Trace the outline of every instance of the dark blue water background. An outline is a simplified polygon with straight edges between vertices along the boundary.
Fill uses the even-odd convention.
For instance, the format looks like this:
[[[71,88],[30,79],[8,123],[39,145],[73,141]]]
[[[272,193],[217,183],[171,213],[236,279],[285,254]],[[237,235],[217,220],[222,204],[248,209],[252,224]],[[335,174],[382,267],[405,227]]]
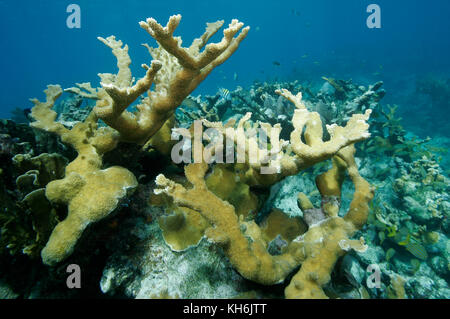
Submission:
[[[44,99],[43,91],[47,84],[59,84],[67,88],[78,82],[89,82],[99,87],[98,73],[116,73],[116,61],[109,48],[105,47],[96,37],[114,35],[130,46],[133,74],[137,79],[145,74],[140,64],[151,62],[148,53],[141,43],[155,44],[154,40],[138,26],[139,21],[152,16],[164,25],[171,14],[181,13],[183,18],[175,34],[182,36],[186,45],[203,33],[205,23],[224,19],[227,25],[234,17],[252,27],[249,35],[230,60],[215,70],[194,93],[214,93],[220,86],[232,90],[238,85],[247,86],[256,80],[299,80],[318,81],[323,76],[354,80],[364,84],[384,79],[388,94],[384,100],[388,103],[398,103],[405,110],[408,106],[402,104],[401,98],[407,94],[416,78],[430,74],[437,77],[449,77],[450,71],[450,1],[446,0],[323,0],[307,1],[303,0],[275,1],[198,0],[192,1],[180,0],[164,1],[142,0],[120,1],[86,0],[57,1],[5,0],[0,2],[1,51],[0,56],[0,117],[8,117],[14,107],[27,108],[33,105],[27,100],[32,97]],[[367,7],[371,2],[381,6],[382,29],[370,29],[366,27]],[[82,14],[81,29],[68,29],[66,8],[71,2],[80,5]],[[220,34],[212,39],[220,41]]]

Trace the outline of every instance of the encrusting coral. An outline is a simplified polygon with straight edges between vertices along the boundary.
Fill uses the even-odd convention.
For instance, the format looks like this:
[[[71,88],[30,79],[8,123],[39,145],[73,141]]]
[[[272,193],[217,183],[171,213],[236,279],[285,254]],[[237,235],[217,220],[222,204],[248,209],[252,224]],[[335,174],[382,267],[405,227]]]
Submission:
[[[366,248],[363,240],[350,240],[351,236],[366,223],[369,209],[368,204],[374,195],[370,184],[360,176],[354,158],[355,149],[353,144],[369,137],[367,120],[370,114],[370,109],[363,115],[353,115],[345,127],[334,125],[327,127],[331,138],[325,143],[322,139],[322,126],[318,114],[307,110],[301,100],[301,93],[295,96],[286,90],[276,92],[295,104],[297,108],[293,118],[294,130],[291,135],[290,147],[296,155],[286,155],[281,148],[274,148],[280,153],[275,158],[278,169],[266,179],[249,165],[254,178],[247,178],[250,183],[264,185],[269,184],[288,174],[293,174],[314,164],[333,157],[333,167],[315,180],[322,197],[322,208],[316,210],[304,194],[299,196],[300,205],[304,211],[318,214],[319,218],[309,224],[309,230],[287,244],[281,254],[271,255],[268,251],[268,245],[259,226],[253,221],[245,221],[243,216],[238,217],[235,208],[230,203],[221,199],[208,189],[204,178],[209,166],[204,162],[192,164],[185,167],[185,175],[193,188],[187,188],[169,179],[161,174],[157,176],[155,194],[168,194],[179,207],[186,207],[198,212],[211,226],[204,232],[208,238],[221,246],[231,263],[242,276],[250,280],[267,285],[277,284],[285,280],[289,274],[301,265],[300,271],[295,275],[285,291],[286,298],[323,298],[327,297],[322,288],[330,279],[330,274],[338,258],[351,248],[361,251]],[[347,171],[355,187],[354,197],[347,214],[343,217],[337,216],[340,206],[341,186]],[[236,147],[243,147],[242,141],[247,145],[253,141],[235,138]],[[226,128],[220,123],[208,123],[211,127]],[[238,124],[238,128],[243,128],[243,123],[248,120],[248,116]],[[267,123],[260,126],[270,129]],[[303,131],[306,145],[302,140]],[[226,130],[221,131],[226,134]]]
[[[181,15],[170,16],[168,24],[164,27],[151,18],[139,23],[159,44],[158,49],[146,46],[154,59],[150,66],[142,64],[147,74],[135,83],[129,67],[131,60],[128,54],[128,46],[112,37],[98,39],[111,48],[117,59],[119,70],[117,74],[99,74],[102,87],[95,89],[88,83],[77,84],[78,87],[66,90],[97,101],[94,109],[84,121],[76,124],[70,129],[56,121],[57,113],[52,110],[55,101],[64,91],[57,85],[50,85],[45,92],[47,97],[46,102],[33,101],[32,117],[36,120],[30,126],[58,135],[64,143],[71,145],[78,153],[78,157],[66,167],[65,178],[50,182],[46,188],[46,197],[53,202],[60,202],[68,205],[68,217],[56,226],[46,246],[41,253],[44,263],[53,265],[61,261],[71,254],[78,240],[87,226],[109,215],[116,207],[119,201],[138,185],[133,173],[124,168],[116,166],[103,169],[102,155],[114,149],[119,141],[144,144],[159,131],[181,103],[206,77],[215,68],[231,56],[248,33],[249,27],[242,28],[244,24],[233,19],[219,43],[207,44],[208,40],[222,27],[223,21],[207,24],[206,32],[188,48],[181,47],[182,42],[180,37],[174,37],[173,34],[181,19]],[[147,95],[136,107],[138,111],[133,114],[126,109],[147,91]],[[99,127],[97,122],[101,119],[109,127]],[[153,83],[155,89],[149,90]],[[241,33],[235,36],[242,29]]]
[[[10,255],[25,254],[32,259],[39,257],[41,252],[58,220],[57,213],[45,196],[45,187],[50,181],[62,178],[64,174],[64,169],[68,159],[57,153],[50,154],[44,153],[34,157],[29,153],[17,154],[11,159],[11,166],[6,173],[0,172],[2,183],[0,198],[1,205],[0,222],[0,253],[7,250]],[[17,191],[9,189],[12,185],[8,180],[10,178],[15,181],[14,185]]]

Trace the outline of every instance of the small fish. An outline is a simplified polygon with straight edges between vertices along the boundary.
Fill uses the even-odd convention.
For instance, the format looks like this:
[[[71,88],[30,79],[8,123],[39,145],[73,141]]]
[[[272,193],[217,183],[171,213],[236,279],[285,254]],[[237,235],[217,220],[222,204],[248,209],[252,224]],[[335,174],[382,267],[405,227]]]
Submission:
[[[303,54],[305,55],[302,56],[300,57],[304,59],[308,57],[308,54]]]
[[[228,89],[224,88],[220,88],[218,91],[221,98],[225,100],[228,100],[230,97],[230,91]]]
[[[387,229],[388,233],[388,237],[395,237],[397,233],[397,226],[395,225],[391,226],[388,226]]]
[[[235,71],[233,78],[235,81],[238,79],[238,75]]]
[[[258,25],[255,29],[255,31],[260,31],[260,27]]]
[[[414,243],[410,242],[406,247],[407,250],[416,257],[423,260],[427,260],[428,259],[428,255],[426,250],[423,245],[422,245],[418,243]]]
[[[293,9],[292,8],[291,13],[296,16],[300,16],[300,12],[295,9]]]
[[[397,244],[404,246],[407,251],[408,251],[416,257],[423,260],[427,260],[428,258],[428,254],[424,246],[419,243],[412,240],[411,241],[411,236],[409,233],[404,241],[400,242]]]
[[[281,63],[277,61],[273,61],[273,65],[278,66],[282,65],[281,64]]]
[[[386,255],[386,261],[390,262],[388,261],[393,257],[396,252],[393,248],[391,248],[387,250]]]
[[[314,61],[313,64],[318,65],[320,65],[320,62],[316,61]]]

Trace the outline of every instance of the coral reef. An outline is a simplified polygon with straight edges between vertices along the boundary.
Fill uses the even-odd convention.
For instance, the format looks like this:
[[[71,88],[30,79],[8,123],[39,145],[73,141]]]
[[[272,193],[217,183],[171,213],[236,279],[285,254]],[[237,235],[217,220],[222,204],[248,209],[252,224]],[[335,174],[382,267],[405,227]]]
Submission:
[[[139,24],[156,42],[158,47],[144,46],[152,57],[151,63],[141,64],[146,74],[138,80],[133,77],[128,46],[113,36],[97,38],[111,50],[117,61],[117,74],[101,73],[99,88],[85,82],[66,89],[54,84],[47,87],[45,101],[33,100],[34,106],[30,111],[18,108],[13,111],[14,120],[0,120],[0,298],[24,298],[97,296],[140,298],[350,298],[446,298],[450,297],[449,186],[445,141],[418,137],[403,126],[404,120],[398,116],[401,107],[379,104],[386,93],[381,82],[362,85],[328,76],[317,76],[316,82],[254,82],[250,88],[238,87],[233,90],[222,87],[213,95],[191,95],[204,79],[235,52],[250,30],[241,21],[232,20],[217,43],[208,43],[225,22],[207,23],[205,32],[186,48],[175,33],[182,15],[173,15],[164,27],[151,17]],[[417,83],[418,93],[428,97],[434,110],[443,108],[448,101],[448,81],[428,79]],[[66,266],[74,263],[89,271],[83,279],[88,289],[66,291]],[[381,272],[378,285],[373,287],[368,284],[374,266]],[[174,161],[174,149],[191,154],[187,161]],[[194,134],[200,123],[200,142]],[[184,137],[179,144],[175,137]]]
[[[297,81],[289,82],[260,83],[256,81],[248,90],[241,87],[229,92],[229,98],[223,98],[220,91],[213,96],[189,96],[183,103],[181,108],[182,112],[177,117],[180,123],[190,123],[196,119],[204,119],[214,122],[219,120],[225,122],[233,118],[237,120],[241,117],[250,112],[254,121],[266,122],[272,125],[279,123],[283,128],[281,135],[284,139],[289,136],[289,132],[292,128],[292,124],[288,115],[294,113],[295,107],[285,99],[276,94],[277,90],[285,89],[292,92],[303,92],[303,101],[309,110],[319,113],[323,123],[343,125],[349,120],[354,113],[363,113],[367,109],[372,109],[375,113],[379,112],[380,107],[379,103],[386,93],[382,88],[383,82],[378,82],[367,87],[354,85],[351,80],[346,81],[340,80],[333,80],[343,93],[343,97],[339,99],[336,96],[336,90],[328,83],[332,79],[323,78],[327,80],[319,89],[313,89],[310,84]]]
[[[278,168],[269,176],[257,173],[261,163],[252,164],[247,152],[248,170],[241,179],[251,185],[259,185],[268,186],[277,181],[277,173],[282,177],[295,174],[306,168],[336,155],[333,168],[319,177],[316,182],[323,199],[323,220],[319,223],[309,225],[309,230],[298,239],[290,242],[284,253],[272,257],[267,250],[267,243],[262,237],[260,227],[253,221],[244,221],[243,216],[238,217],[233,206],[210,191],[204,179],[209,166],[205,163],[188,165],[184,171],[193,188],[187,188],[160,175],[156,179],[156,184],[160,187],[155,190],[156,194],[164,193],[171,196],[177,206],[190,208],[200,213],[211,226],[206,231],[206,236],[221,246],[232,264],[243,277],[262,284],[271,285],[281,282],[297,267],[302,264],[301,269],[286,290],[286,297],[327,297],[321,288],[330,280],[329,275],[339,255],[352,246],[348,238],[364,225],[368,214],[368,203],[372,197],[372,191],[369,185],[359,174],[353,158],[354,148],[350,145],[369,137],[366,121],[371,113],[369,109],[365,115],[354,115],[345,127],[327,126],[331,139],[326,142],[322,141],[323,133],[320,119],[317,113],[308,111],[303,102],[301,93],[295,96],[288,90],[277,90],[277,93],[293,103],[297,108],[293,117],[294,128],[289,145],[295,155],[289,155],[276,148],[272,151],[279,152],[273,165]],[[338,217],[340,188],[346,168],[355,186],[354,200],[348,213],[344,218]],[[239,148],[251,143],[251,139],[245,137],[243,128],[250,114],[239,121],[238,128],[244,138],[234,137],[235,145]],[[302,208],[307,214],[309,210],[314,210],[311,203],[304,196],[300,196]],[[220,123],[207,123],[212,127],[220,129],[223,134],[228,136],[224,125]],[[262,127],[273,129],[269,124],[261,124]],[[304,131],[306,144],[300,139]],[[320,255],[323,260],[317,260]]]
[[[448,296],[448,216],[447,197],[449,181],[440,165],[439,148],[430,145],[430,141],[410,138],[396,114],[396,106],[386,110],[375,103],[373,114],[358,115],[346,125],[325,125],[327,120],[318,112],[314,112],[313,93],[307,93],[307,101],[284,90],[278,91],[278,102],[293,112],[290,138],[268,152],[258,146],[263,158],[270,159],[264,164],[250,161],[251,153],[246,152],[242,163],[193,164],[185,166],[187,180],[176,166],[160,159],[169,154],[172,144],[168,143],[173,125],[190,127],[195,116],[174,116],[144,145],[123,143],[118,132],[107,126],[100,127],[95,112],[79,117],[71,101],[85,99],[99,101],[98,95],[87,97],[83,92],[58,105],[54,102],[62,89],[50,85],[45,103],[36,102],[34,126],[41,130],[45,127],[77,150],[78,155],[69,153],[58,143],[37,143],[35,132],[7,121],[3,123],[2,161],[8,162],[13,171],[3,168],[4,194],[2,202],[10,215],[0,215],[2,255],[38,257],[41,252],[47,264],[61,263],[72,252],[62,251],[60,260],[56,252],[47,257],[45,246],[51,247],[51,234],[65,217],[64,206],[75,212],[70,197],[61,206],[63,184],[70,182],[68,175],[79,175],[88,186],[78,187],[78,202],[88,205],[87,195],[92,187],[100,189],[85,168],[81,169],[82,157],[89,156],[92,174],[115,167],[133,179],[134,194],[123,194],[101,213],[95,230],[74,237],[72,245],[79,245],[74,258],[94,259],[91,252],[94,247],[102,246],[106,265],[97,265],[103,271],[101,290],[113,296],[147,298],[162,296],[214,298],[238,297],[250,293],[255,297],[282,297],[295,298],[440,298]],[[213,120],[227,117],[216,113],[219,99],[229,107],[236,98],[226,100],[218,94],[217,99],[198,97],[206,111],[212,110],[203,125],[214,128],[227,138],[226,128],[234,128],[238,135],[233,137],[234,149],[257,142],[249,132],[260,127],[271,137],[271,131],[279,127],[273,118],[269,123],[253,122],[250,113],[223,124]],[[379,265],[381,272],[381,288],[367,288],[365,282],[369,274],[365,269],[372,264]],[[52,287],[52,276],[29,289],[25,296],[47,294],[45,287]],[[330,143],[343,133],[352,136],[333,153]],[[13,297],[17,288],[7,281],[4,294]],[[70,159],[70,164],[60,155],[39,152],[56,148]],[[371,203],[372,189],[360,176],[368,179],[377,190],[375,200]],[[278,167],[272,174],[261,174],[261,167]],[[365,155],[354,158],[355,135],[359,152]],[[262,88],[279,88],[281,84],[261,84]],[[307,152],[315,148],[322,150],[325,146],[330,149],[324,153]],[[64,105],[64,117],[52,112]],[[303,164],[286,171],[286,164]],[[322,128],[337,132],[330,138]],[[154,177],[162,171],[167,178],[158,177],[154,186]],[[114,193],[109,189],[101,193],[107,197]],[[346,173],[355,184],[344,181]],[[373,138],[368,140],[368,123]],[[77,136],[84,136],[81,148]],[[153,157],[156,149],[163,157]],[[101,182],[101,187],[111,187],[109,183]],[[300,87],[297,81],[287,87]],[[155,188],[157,195],[148,196]],[[72,246],[58,239],[66,247]]]
[[[0,247],[5,248],[12,255],[22,253],[34,258],[38,256],[48,239],[53,229],[58,221],[58,216],[57,212],[51,205],[45,196],[45,188],[48,183],[64,176],[64,168],[67,163],[67,159],[58,154],[50,154],[44,153],[34,157],[28,154],[17,154],[12,159],[13,171],[10,176],[3,176],[2,199],[2,212],[0,215],[0,224],[1,230]],[[15,182],[16,192],[8,191],[7,187],[9,178],[13,179],[16,175]]]
[[[250,124],[251,129],[262,128],[270,139],[271,151],[260,148],[255,136],[247,136],[245,128],[251,117],[251,113],[247,113],[239,122],[235,133],[230,134],[228,129],[230,122],[224,125],[222,122],[212,123],[205,121],[206,126],[217,129],[228,139],[232,140],[237,145],[237,149],[243,149],[245,153],[245,166],[239,169],[244,171],[242,178],[244,182],[251,186],[258,185],[266,187],[272,185],[284,177],[297,174],[301,171],[330,158],[336,154],[341,148],[363,140],[369,137],[367,121],[372,111],[368,108],[364,114],[354,114],[344,127],[335,124],[325,126],[330,137],[328,141],[323,141],[324,135],[319,113],[308,110],[302,100],[302,92],[294,96],[290,91],[283,89],[275,92],[294,104],[296,108],[292,118],[293,130],[290,135],[290,141],[278,140],[281,128],[279,124],[260,123]],[[253,149],[257,150],[259,161],[250,159]],[[268,170],[261,169],[264,165]]]
[[[326,297],[321,288],[330,280],[330,273],[339,255],[351,247],[355,249],[362,249],[359,242],[355,245],[347,239],[365,224],[368,213],[368,203],[372,197],[372,192],[368,183],[359,175],[353,158],[354,148],[350,147],[342,150],[334,162],[335,166],[317,179],[318,187],[322,193],[323,199],[324,219],[314,224],[309,225],[308,231],[299,238],[291,242],[283,254],[275,256],[270,255],[266,250],[267,244],[262,237],[260,228],[253,222],[245,222],[242,218],[238,219],[233,206],[227,202],[220,199],[208,190],[204,180],[204,176],[208,168],[207,164],[191,164],[186,167],[186,176],[193,186],[190,190],[167,179],[162,175],[158,176],[156,181],[159,188],[155,192],[164,192],[172,197],[177,205],[181,207],[187,207],[200,213],[211,225],[207,230],[206,234],[212,241],[221,246],[232,264],[243,277],[259,283],[269,285],[281,282],[297,267],[302,264],[300,272],[294,276],[290,284],[286,289],[286,297],[291,298],[301,297],[308,298]],[[340,186],[344,169],[347,169],[355,186],[355,196],[348,214],[343,218],[337,216],[339,205]],[[303,198],[301,206],[303,210],[313,209],[310,201]],[[330,200],[333,196],[335,201]]]

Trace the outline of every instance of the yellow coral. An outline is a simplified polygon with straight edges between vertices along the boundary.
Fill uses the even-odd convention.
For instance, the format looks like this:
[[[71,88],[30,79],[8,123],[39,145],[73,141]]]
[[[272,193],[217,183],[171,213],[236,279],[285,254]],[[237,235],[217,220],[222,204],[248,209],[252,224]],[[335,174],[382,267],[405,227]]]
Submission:
[[[208,167],[205,163],[186,165],[185,172],[187,178],[193,186],[190,190],[166,178],[162,175],[157,175],[156,182],[159,188],[154,191],[158,194],[162,192],[171,196],[179,207],[187,207],[200,213],[211,226],[206,232],[207,237],[216,243],[222,246],[231,263],[239,272],[244,277],[259,283],[269,285],[278,283],[283,281],[289,273],[299,265],[303,256],[301,250],[294,247],[296,243],[290,243],[285,253],[277,256],[271,256],[266,249],[266,244],[258,227],[253,221],[245,222],[236,215],[234,207],[227,202],[220,199],[207,188],[204,177]]]
[[[150,138],[144,147],[144,149],[151,147],[157,150],[161,153],[167,156],[170,155],[172,148],[175,143],[175,141],[171,139],[172,129],[175,124],[175,115],[172,115],[165,123],[158,132]]]
[[[279,234],[284,241],[290,242],[296,238],[300,235],[306,232],[307,228],[304,222],[302,222],[300,218],[289,217],[284,213],[280,210],[274,208],[261,224],[261,230],[264,238],[266,242],[269,242],[276,238]]]
[[[367,121],[372,111],[367,110],[365,114],[353,115],[344,128],[336,125],[327,126],[331,140],[323,141],[322,121],[317,113],[308,111],[302,101],[301,92],[295,96],[287,90],[278,90],[277,92],[297,106],[292,120],[294,128],[289,142],[282,141],[278,144],[271,143],[274,147],[269,151],[258,148],[254,137],[248,137],[245,133],[251,114],[247,114],[239,121],[236,132],[227,129],[234,123],[223,124],[204,121],[207,126],[219,129],[224,136],[234,141],[237,149],[244,149],[244,163],[238,164],[235,168],[244,166],[245,173],[238,174],[243,181],[250,185],[268,186],[285,176],[295,174],[301,170],[333,157],[333,165],[331,169],[318,177],[316,183],[322,198],[322,208],[315,208],[304,194],[299,194],[299,204],[310,214],[319,213],[319,219],[311,223],[307,232],[290,242],[281,255],[271,256],[267,250],[267,238],[256,223],[239,218],[234,207],[211,192],[204,179],[208,166],[204,163],[189,164],[185,169],[185,175],[193,187],[187,188],[160,175],[156,178],[157,194],[164,193],[170,195],[178,207],[187,207],[196,211],[206,219],[211,226],[205,233],[209,238],[222,246],[231,263],[241,275],[248,279],[267,285],[281,282],[297,267],[301,264],[300,270],[292,279],[285,291],[286,298],[327,298],[322,288],[330,279],[331,272],[338,258],[351,248],[361,250],[366,248],[362,239],[358,241],[350,240],[354,233],[363,226],[367,219],[369,209],[368,204],[373,196],[373,189],[359,174],[354,158],[355,149],[353,144],[369,137]],[[355,186],[355,193],[348,212],[343,218],[338,216],[340,205],[341,188],[346,170]],[[261,154],[275,170],[270,174],[260,174],[261,162],[251,160],[252,152]],[[263,123],[259,124],[271,138],[278,139],[278,134],[270,135],[271,131],[279,129],[279,125],[273,126]]]
[[[404,278],[397,274],[392,274],[394,275],[390,275],[390,279],[391,283],[387,290],[387,294],[389,299],[406,299],[405,285],[406,281]]]
[[[102,169],[102,155],[115,148],[119,141],[151,145],[166,154],[170,151],[170,143],[165,143],[169,140],[175,110],[181,103],[206,77],[215,67],[221,64],[233,54],[249,31],[249,27],[243,28],[243,23],[233,20],[225,31],[222,41],[206,45],[208,41],[222,26],[223,21],[208,24],[205,33],[188,48],[181,47],[181,38],[172,36],[181,19],[181,15],[170,16],[168,24],[164,28],[151,17],[139,25],[158,41],[159,47],[154,49],[146,45],[154,59],[150,65],[141,65],[146,71],[146,75],[135,83],[130,67],[131,61],[127,46],[113,36],[98,39],[111,48],[116,58],[119,70],[117,74],[99,74],[101,81],[101,88],[92,88],[91,83],[83,83],[66,90],[97,101],[93,111],[84,122],[78,123],[70,130],[55,121],[57,114],[52,108],[56,99],[62,94],[62,89],[56,85],[50,85],[46,91],[47,101],[42,103],[35,99],[32,115],[35,120],[30,126],[59,135],[62,141],[74,147],[78,153],[77,158],[66,167],[64,179],[51,182],[46,186],[46,195],[52,202],[60,202],[68,205],[68,217],[56,226],[46,246],[41,253],[44,263],[51,265],[59,262],[71,254],[84,229],[90,224],[104,218],[114,210],[120,199],[137,186],[137,181],[133,174],[123,167],[113,167]],[[147,91],[148,95],[136,107],[138,111],[133,114],[126,109]],[[109,127],[97,128],[98,119],[103,120]],[[149,90],[154,83],[154,91]],[[235,36],[242,29],[241,33]]]
[[[224,31],[224,36],[220,42],[207,44],[208,40],[223,26],[223,21],[208,23],[205,33],[199,38],[194,40],[190,47],[184,48],[180,37],[175,37],[173,34],[181,19],[181,15],[173,15],[169,20],[165,28],[152,18],[140,22],[140,26],[150,34],[159,44],[159,48],[152,48],[145,44],[154,59],[150,66],[143,63],[142,67],[146,70],[146,75],[135,83],[130,69],[131,59],[128,53],[128,47],[113,36],[98,39],[110,48],[117,59],[119,71],[116,75],[107,73],[100,74],[102,87],[95,90],[91,88],[89,84],[84,83],[68,90],[90,98],[94,97],[98,100],[94,109],[95,114],[109,126],[117,130],[120,134],[121,140],[135,143],[144,144],[154,135],[173,114],[176,109],[191,92],[205,79],[214,68],[221,64],[233,54],[249,31],[249,27],[243,28],[243,23],[234,19]],[[132,113],[126,110],[133,102],[145,92],[149,94],[136,106],[137,112]],[[83,89],[89,93],[83,95]],[[149,91],[153,83],[154,89]],[[242,32],[235,36],[242,28]]]
[[[206,179],[206,184],[209,190],[210,190],[220,198],[227,201],[234,206],[237,214],[239,217],[241,215],[245,217],[251,213],[256,213],[258,206],[258,199],[255,194],[252,193],[249,186],[241,181],[238,174],[229,168],[227,168],[222,164],[216,164],[211,172]]]
[[[186,177],[194,187],[187,188],[168,179],[162,175],[158,175],[155,183],[159,186],[154,192],[168,194],[174,199],[174,203],[180,207],[188,207],[198,212],[208,221],[211,227],[207,229],[206,234],[210,239],[222,246],[231,263],[243,277],[259,283],[269,285],[281,282],[297,267],[301,264],[300,270],[292,279],[285,292],[287,298],[323,298],[327,297],[321,288],[330,280],[331,272],[338,258],[344,254],[349,247],[358,247],[349,238],[360,228],[367,218],[368,208],[368,202],[373,198],[373,192],[370,186],[359,174],[354,161],[354,146],[349,146],[338,153],[339,160],[335,160],[332,170],[347,170],[355,186],[355,194],[349,211],[344,218],[332,215],[322,221],[311,226],[307,232],[289,243],[287,247],[281,255],[273,256],[266,251],[267,243],[260,228],[253,221],[245,222],[242,218],[238,218],[233,206],[214,195],[208,188],[204,179],[208,166],[204,163],[188,165],[185,169]],[[320,189],[323,196],[333,195],[326,189]],[[340,174],[326,174],[330,176],[340,176]],[[334,205],[340,205],[338,200]]]
[[[311,226],[308,231],[299,241],[304,244],[306,257],[299,271],[292,279],[285,291],[286,298],[327,298],[322,288],[330,279],[330,274],[337,260],[341,256],[352,246],[358,249],[364,249],[363,240],[360,245],[355,246],[355,242],[349,242],[349,238],[359,229],[363,226],[367,219],[369,209],[368,204],[373,197],[373,190],[367,181],[360,176],[354,159],[354,145],[342,149],[337,155],[340,160],[334,160],[332,169],[321,176],[335,176],[338,180],[341,173],[335,170],[342,171],[347,170],[355,188],[355,193],[348,212],[343,218],[339,217],[335,213],[339,208],[324,210],[325,213],[332,212],[326,219]],[[322,182],[325,177],[316,179],[317,185],[323,199],[340,193],[340,189],[329,188]],[[342,184],[335,180],[332,184]],[[339,206],[339,201],[333,204]]]
[[[160,217],[158,220],[159,225],[162,230],[164,240],[170,247],[173,251],[183,251],[190,247],[197,245],[204,236],[204,232],[208,225],[202,216],[188,208],[185,207],[181,208],[177,208],[172,214]]]
[[[236,130],[229,130],[231,123],[223,124],[219,122],[211,122],[204,120],[205,126],[217,129],[229,140],[234,141],[237,151],[239,164],[239,150],[243,155],[246,166],[243,181],[251,186],[270,186],[287,176],[294,175],[318,163],[331,158],[340,150],[345,147],[366,139],[370,137],[368,121],[371,113],[370,108],[363,114],[353,114],[345,126],[339,126],[335,124],[326,126],[330,137],[329,141],[323,141],[323,133],[322,122],[318,113],[309,111],[302,100],[302,92],[294,95],[286,89],[276,90],[276,93],[293,103],[296,107],[292,119],[294,129],[291,133],[289,141],[279,140],[279,135],[281,128],[280,124],[272,125],[265,123],[258,123],[252,126],[253,129],[260,128],[265,131],[270,140],[271,150],[258,148],[258,142],[255,136],[247,136],[246,131],[252,113],[248,113],[238,122]]]
[[[60,86],[50,86],[46,91],[47,100],[43,103],[33,99],[35,105],[32,110],[32,115],[36,120],[30,126],[58,134],[63,142],[67,143],[74,147],[78,153],[78,157],[65,168],[65,178],[50,182],[46,187],[46,196],[50,201],[63,203],[68,205],[68,213],[67,218],[56,226],[41,254],[44,263],[50,265],[58,263],[71,254],[84,229],[92,223],[104,218],[114,210],[120,199],[137,186],[137,182],[133,174],[124,168],[120,167],[112,167],[102,170],[102,155],[116,146],[117,142],[117,134],[110,128],[97,128],[97,120],[95,114],[91,114],[84,122],[77,123],[73,128],[69,130],[59,123],[55,122],[56,112],[51,110],[56,99],[62,92]]]

